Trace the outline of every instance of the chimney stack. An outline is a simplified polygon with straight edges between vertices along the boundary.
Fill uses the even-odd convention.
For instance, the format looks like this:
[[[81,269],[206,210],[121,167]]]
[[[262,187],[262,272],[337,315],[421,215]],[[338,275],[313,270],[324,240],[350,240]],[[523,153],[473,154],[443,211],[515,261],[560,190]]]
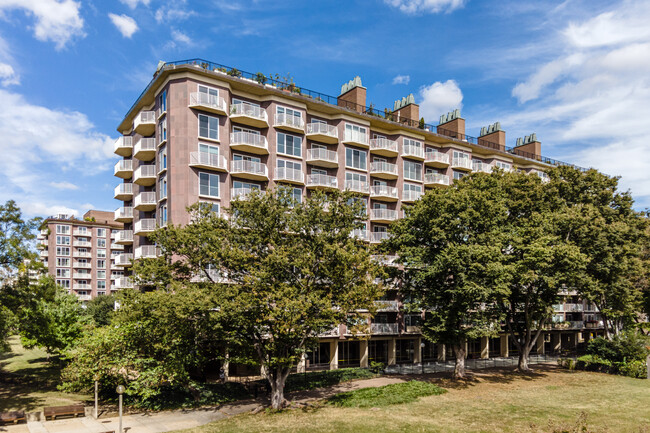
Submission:
[[[361,78],[357,75],[354,79],[342,85],[340,94],[337,99],[337,105],[341,107],[353,109],[361,113],[365,112],[366,100],[366,88],[362,86]]]
[[[461,118],[459,108],[449,112],[445,115],[441,115],[440,118],[439,124],[437,129],[439,134],[462,140],[466,139],[465,138],[465,119]]]
[[[405,119],[414,121],[410,123],[419,123],[419,106],[415,103],[413,94],[409,94],[408,96],[394,102],[393,114],[397,117],[397,121],[400,121],[400,119]]]
[[[479,145],[491,148],[502,151],[505,151],[506,140],[506,136],[505,131],[502,130],[500,126],[500,122],[496,122],[486,127],[482,127],[478,140]]]
[[[538,160],[541,159],[541,142],[538,141],[535,132],[530,135],[526,136],[522,138],[517,138],[516,145],[514,149],[513,148],[514,153],[525,157]]]

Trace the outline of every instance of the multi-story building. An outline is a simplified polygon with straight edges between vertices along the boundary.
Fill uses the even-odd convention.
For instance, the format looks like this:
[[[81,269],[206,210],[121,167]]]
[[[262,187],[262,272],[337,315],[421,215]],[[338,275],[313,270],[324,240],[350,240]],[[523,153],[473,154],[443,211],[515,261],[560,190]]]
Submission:
[[[109,294],[113,291],[129,286],[130,279],[124,277],[124,268],[115,266],[115,259],[125,247],[115,242],[117,235],[122,232],[123,224],[114,221],[112,212],[90,210],[84,214],[81,220],[69,215],[57,215],[47,218],[37,238],[40,258],[50,274],[56,279],[56,283],[78,297],[81,301],[87,301],[99,295]]]
[[[270,79],[261,74],[250,74],[202,60],[161,64],[149,84],[128,112],[117,129],[121,135],[115,144],[115,153],[123,158],[115,164],[115,176],[124,180],[115,187],[115,198],[124,202],[115,212],[115,220],[124,223],[124,230],[117,235],[116,242],[125,246],[123,253],[116,257],[116,266],[128,268],[133,259],[156,256],[158,250],[145,237],[157,227],[190,222],[186,207],[197,202],[207,202],[216,212],[253,190],[263,190],[281,185],[289,187],[298,201],[316,190],[346,189],[360,193],[368,211],[364,228],[355,232],[355,236],[372,244],[387,238],[389,224],[402,216],[401,209],[419,199],[428,188],[444,188],[472,171],[490,172],[493,167],[536,174],[543,178],[548,167],[564,163],[542,157],[540,143],[534,134],[518,140],[515,148],[506,147],[506,136],[498,123],[484,127],[478,139],[465,134],[465,121],[457,110],[441,116],[439,126],[420,121],[419,108],[411,95],[396,101],[393,110],[378,111],[366,105],[366,90],[358,77],[343,85],[339,97],[329,96]],[[348,338],[345,324],[333,330],[310,356],[311,366],[367,365],[369,360],[396,362],[419,362],[446,356],[442,347],[422,342],[418,326],[418,316],[403,314],[398,290],[390,290],[383,307],[370,324],[371,340],[363,341]],[[470,355],[483,356],[507,354],[512,348],[506,335],[498,341],[469,342]],[[562,340],[553,340],[551,334],[559,336],[561,331],[554,331],[547,337],[549,350],[559,349]],[[566,344],[576,344],[576,330],[566,336]]]

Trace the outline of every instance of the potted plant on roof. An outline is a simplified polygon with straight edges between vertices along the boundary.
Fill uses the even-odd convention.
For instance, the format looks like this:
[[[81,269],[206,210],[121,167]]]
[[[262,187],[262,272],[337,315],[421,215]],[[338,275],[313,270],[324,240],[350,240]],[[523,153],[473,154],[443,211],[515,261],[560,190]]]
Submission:
[[[257,72],[254,77],[254,80],[258,82],[260,85],[264,85],[267,81],[268,80],[266,76],[262,73],[261,72]]]

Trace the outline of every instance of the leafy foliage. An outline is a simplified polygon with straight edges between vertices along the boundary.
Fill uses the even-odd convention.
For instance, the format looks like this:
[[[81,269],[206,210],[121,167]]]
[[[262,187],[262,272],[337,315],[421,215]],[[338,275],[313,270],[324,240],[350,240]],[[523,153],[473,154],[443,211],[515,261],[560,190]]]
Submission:
[[[25,221],[22,216],[20,209],[13,200],[9,200],[4,205],[0,205],[0,271],[10,269],[16,269],[21,265],[24,259],[34,257],[32,249],[28,242],[36,238],[33,231],[39,227],[41,219],[37,218]]]
[[[409,403],[415,401],[421,397],[445,394],[446,390],[434,384],[415,380],[407,382],[387,385],[373,388],[366,388],[337,394],[329,399],[328,403],[340,407],[358,407],[362,408],[387,406],[389,405]]]
[[[341,368],[341,369],[295,374],[289,375],[286,382],[285,387],[286,392],[326,387],[353,380],[360,379],[366,379],[375,377],[375,374],[367,369],[355,368]]]
[[[86,303],[86,315],[88,315],[95,327],[107,326],[110,322],[115,309],[115,297],[112,295],[102,295],[95,298]]]
[[[587,353],[612,362],[623,362],[635,360],[638,361],[644,361],[650,352],[648,348],[650,345],[650,339],[634,331],[628,331],[614,337],[610,340],[600,337],[594,339],[590,341],[587,347]]]

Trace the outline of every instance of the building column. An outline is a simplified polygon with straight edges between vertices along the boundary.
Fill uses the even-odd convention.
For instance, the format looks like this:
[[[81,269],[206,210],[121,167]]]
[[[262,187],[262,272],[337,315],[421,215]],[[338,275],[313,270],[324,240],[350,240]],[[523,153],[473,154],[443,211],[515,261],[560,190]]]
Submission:
[[[500,336],[500,356],[503,357],[508,357],[509,355],[509,343],[508,339],[510,335],[506,334]]]
[[[468,349],[468,343],[466,340],[464,343],[464,347],[465,359],[467,359],[469,358]]]
[[[369,341],[367,340],[361,340],[360,343],[360,367],[363,368],[368,368],[369,366]]]
[[[338,340],[332,340],[334,341],[330,341],[330,370],[338,369]]]
[[[414,346],[414,358],[413,362],[417,364],[421,364],[422,362],[422,339],[418,337],[418,338],[415,339]]]
[[[302,354],[297,366],[297,371],[298,373],[302,373],[306,372],[306,353],[304,353]]]
[[[485,359],[489,358],[489,337],[481,337],[481,356],[480,354],[481,359]]]
[[[434,343],[437,345],[438,351],[437,356],[438,354],[438,361],[443,362],[447,361],[446,360],[446,346],[443,344]]]
[[[560,352],[562,347],[561,333],[557,332],[558,333],[551,333],[551,350],[554,352]]]
[[[396,342],[395,338],[391,338],[389,341],[388,346],[388,365],[395,365],[396,363]]]
[[[536,342],[537,352],[540,355],[545,353],[545,346],[544,342],[545,340],[545,335],[544,333],[540,333]]]

